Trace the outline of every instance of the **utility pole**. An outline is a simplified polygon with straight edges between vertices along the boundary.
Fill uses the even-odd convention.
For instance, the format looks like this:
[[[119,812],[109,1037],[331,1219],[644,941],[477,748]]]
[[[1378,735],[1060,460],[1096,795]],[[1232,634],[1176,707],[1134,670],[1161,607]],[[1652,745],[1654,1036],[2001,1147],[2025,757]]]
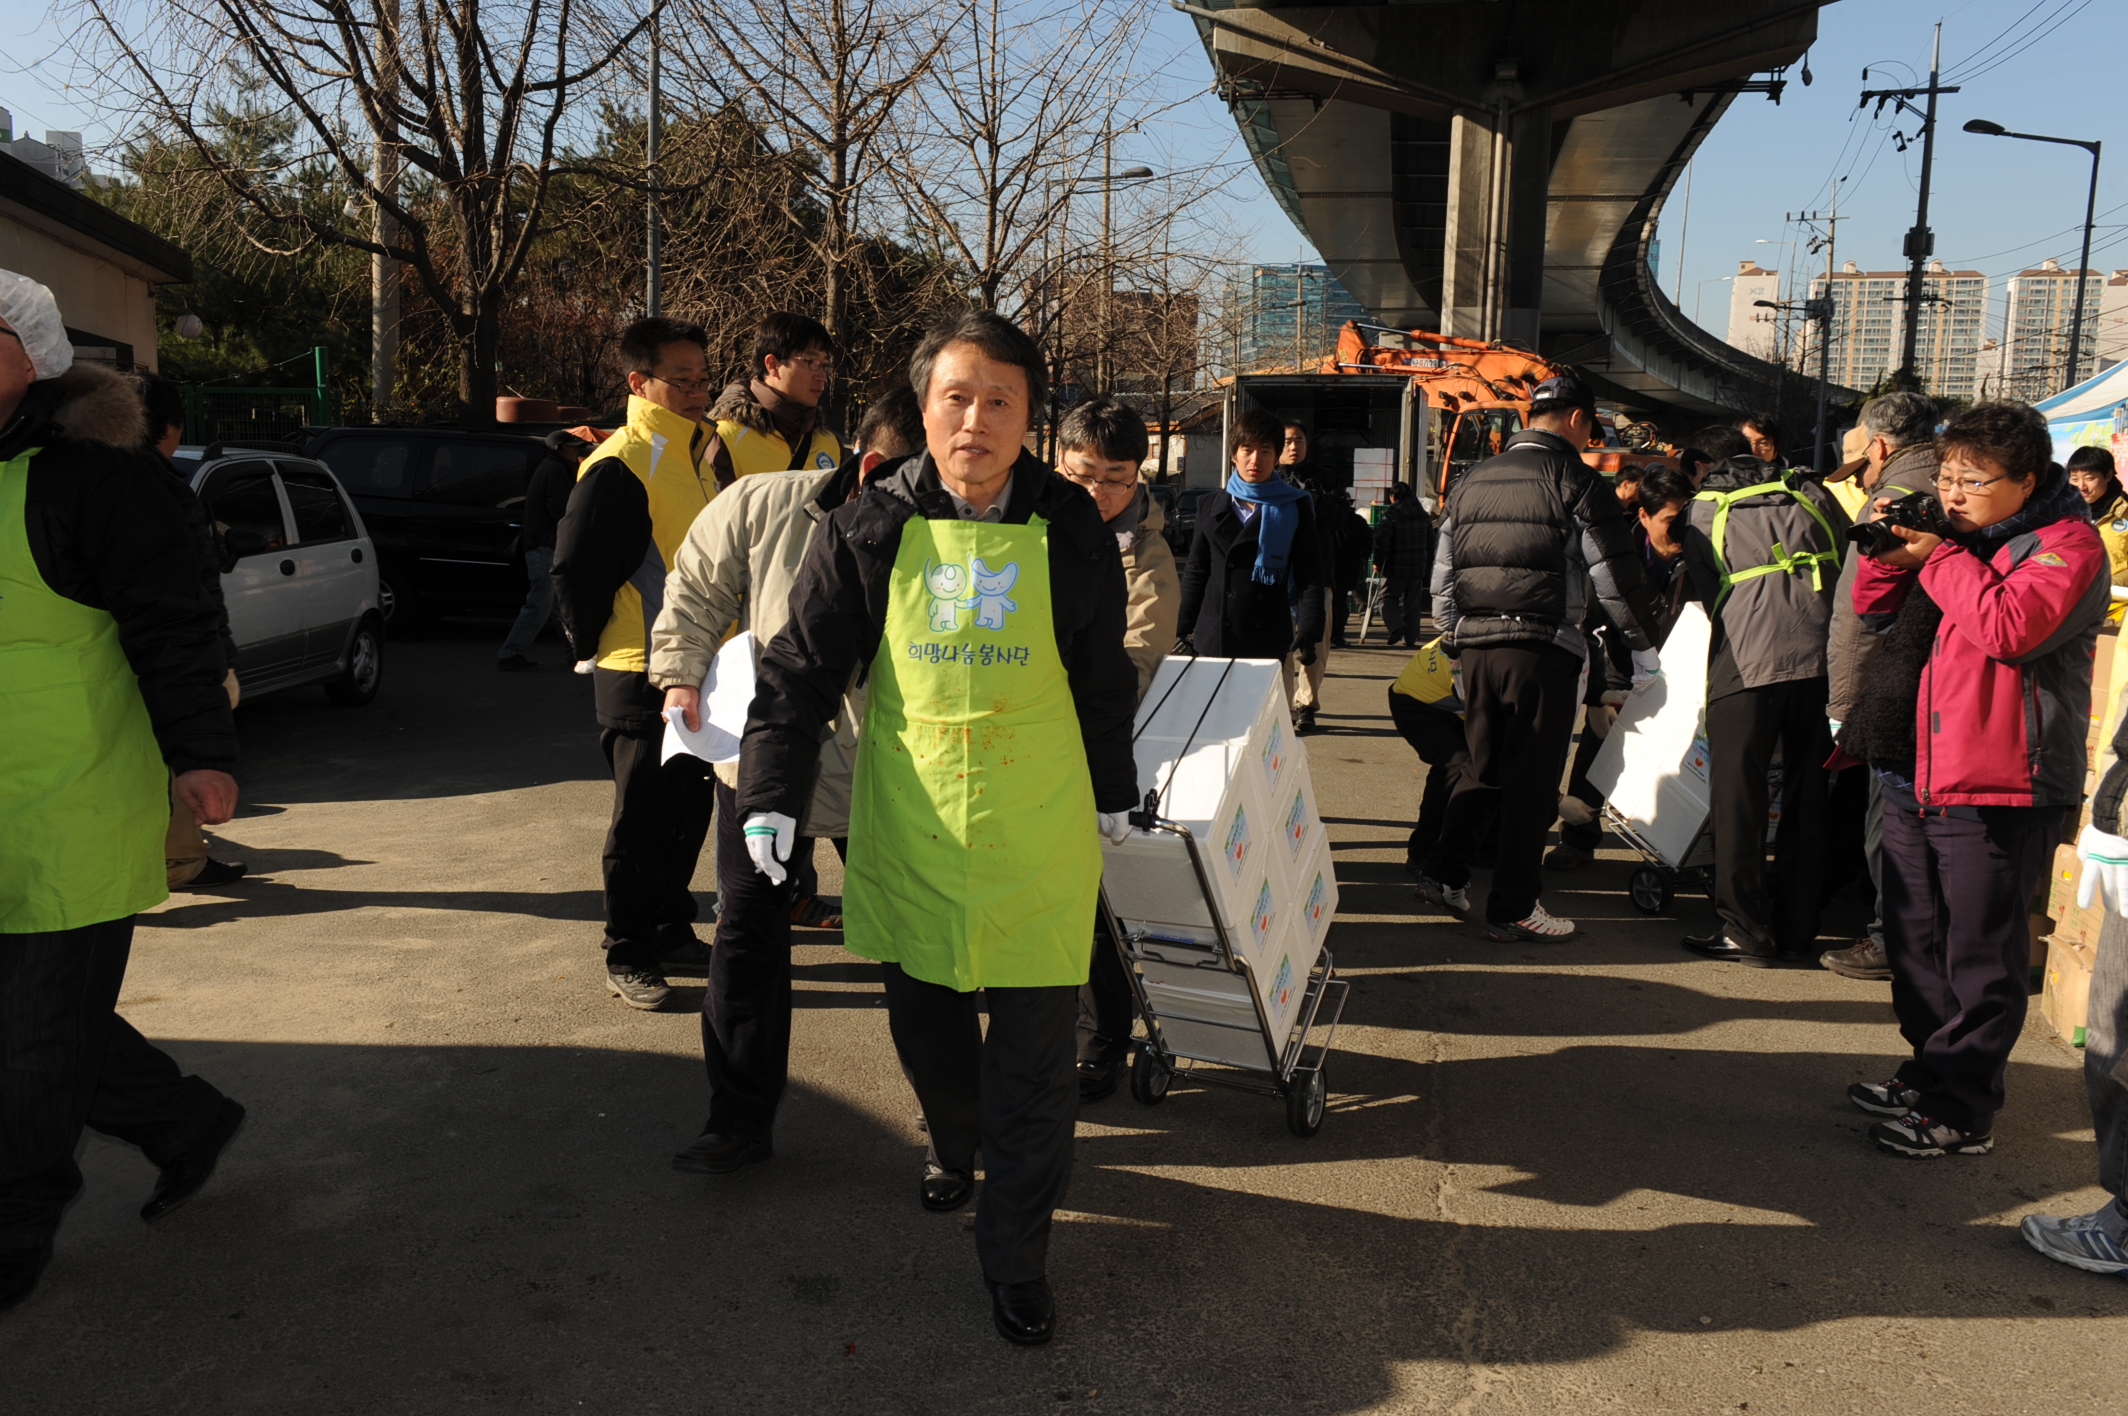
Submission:
[[[648,190],[646,221],[646,266],[645,315],[655,317],[662,314],[662,233],[659,203],[661,126],[661,43],[658,5],[662,0],[654,0],[649,32],[650,47],[648,66],[648,116],[646,140],[646,167]]]
[[[1833,296],[1836,265],[1836,230],[1839,217],[1837,211],[1838,183],[1834,188],[1834,204],[1830,213],[1805,212],[1788,216],[1787,220],[1812,225],[1824,223],[1826,234],[1822,241],[1826,254],[1826,287],[1822,297],[1803,301],[1799,307],[1807,318],[1818,321],[1819,367],[1813,469],[1820,477],[1826,473],[1829,444],[1826,427],[1829,379],[1829,355],[1836,304]],[[1814,238],[1810,248],[1817,249],[1818,241]]]
[[[1920,175],[1916,222],[1905,238],[1903,251],[1909,262],[1901,364],[1894,380],[1902,390],[1919,391],[1916,369],[1919,316],[1925,293],[1926,264],[1933,253],[1933,234],[1927,225],[1938,96],[1961,91],[1958,87],[1940,85],[1941,22],[1935,28],[1929,83],[1925,88],[1863,90],[1858,110],[1875,98],[1879,115],[1887,104],[1896,104],[1896,109],[1922,118],[1923,157]],[[1912,100],[1925,95],[1926,110],[1914,108]]]
[[[381,424],[391,412],[396,380],[400,310],[400,274],[398,262],[387,255],[371,255],[372,283],[371,420]],[[385,205],[386,200],[396,201],[400,160],[395,146],[380,132],[374,140],[374,183],[382,198],[373,205],[372,239],[378,246],[393,247],[399,239],[398,224]],[[377,11],[376,62],[381,110],[389,112],[396,108],[398,93],[398,0],[379,0]]]

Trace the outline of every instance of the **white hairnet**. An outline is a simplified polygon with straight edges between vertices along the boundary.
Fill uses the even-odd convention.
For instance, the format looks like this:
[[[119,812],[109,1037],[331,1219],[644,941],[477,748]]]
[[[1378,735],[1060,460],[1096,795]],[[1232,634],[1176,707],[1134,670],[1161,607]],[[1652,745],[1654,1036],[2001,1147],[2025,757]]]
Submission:
[[[67,372],[73,361],[73,351],[54,298],[47,287],[15,272],[0,269],[0,314],[20,339],[39,381],[51,379]]]

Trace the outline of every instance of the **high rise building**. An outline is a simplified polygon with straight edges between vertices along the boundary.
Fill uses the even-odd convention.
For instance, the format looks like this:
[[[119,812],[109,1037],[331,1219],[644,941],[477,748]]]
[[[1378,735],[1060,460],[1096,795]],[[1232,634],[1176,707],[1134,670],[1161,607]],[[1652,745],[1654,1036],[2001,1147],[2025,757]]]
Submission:
[[[1320,263],[1252,266],[1241,292],[1240,361],[1243,369],[1316,364],[1335,349],[1338,331],[1349,320],[1369,320],[1369,312]]]
[[[1813,279],[1810,297],[1821,298],[1829,291],[1833,302],[1829,370],[1832,382],[1867,390],[1898,369],[1903,354],[1907,271],[1863,271],[1851,260],[1839,271]],[[1923,392],[1946,397],[1974,397],[1981,371],[1978,356],[1984,338],[1989,281],[1980,270],[1949,270],[1940,261],[1931,261],[1924,274],[1923,304],[1917,321],[1916,374]],[[1817,323],[1805,322],[1793,342],[1795,366],[1806,375],[1816,375],[1819,365]]]
[[[1739,263],[1739,270],[1733,278],[1727,342],[1733,347],[1770,361],[1778,357],[1780,327],[1778,310],[1757,308],[1758,300],[1778,301],[1780,277],[1777,272],[1763,269],[1755,261],[1747,260]]]
[[[2007,281],[2008,307],[2004,339],[2005,356],[2004,395],[2033,402],[2058,392],[2069,383],[2069,338],[2074,319],[2077,271],[2063,268],[2058,260],[2049,257],[2038,269],[2028,269]],[[2079,368],[2085,377],[2094,372],[2107,276],[2092,270],[2086,282]]]
[[[2128,358],[2128,270],[2114,270],[2109,274],[2101,290],[2095,351],[2097,362],[2092,371],[2104,368]]]

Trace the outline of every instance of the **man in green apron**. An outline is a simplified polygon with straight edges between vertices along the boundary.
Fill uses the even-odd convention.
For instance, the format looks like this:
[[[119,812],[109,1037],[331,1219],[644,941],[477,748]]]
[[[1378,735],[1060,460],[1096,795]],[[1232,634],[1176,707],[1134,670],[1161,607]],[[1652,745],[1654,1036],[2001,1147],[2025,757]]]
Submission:
[[[78,364],[49,291],[24,277],[0,270],[0,1081],[0,1310],[23,1300],[37,1285],[64,1208],[83,1184],[73,1156],[84,1125],[138,1146],[161,1173],[141,1217],[154,1222],[198,1193],[245,1110],[178,1066],[116,1013],[136,913],[167,898],[163,850],[172,790],[207,825],[227,821],[236,804],[234,720],[222,685],[227,669],[218,606],[203,587],[200,557],[167,475],[141,452],[146,419],[135,388],[113,370]]]
[[[1076,1113],[1075,1039],[1078,990],[1088,976],[1103,832],[1120,841],[1137,794],[1130,738],[1138,678],[1124,647],[1126,590],[1119,550],[1090,499],[1022,449],[1032,412],[1046,396],[1043,354],[1025,333],[993,313],[971,313],[931,330],[911,361],[911,382],[923,404],[927,452],[880,469],[860,499],[836,510],[810,542],[791,595],[792,618],[764,650],[741,758],[739,798],[749,854],[771,880],[781,880],[824,730],[856,673],[868,676],[868,697],[854,783],[844,904],[847,947],[882,962],[895,1049],[922,1105],[932,1145],[920,1189],[927,1210],[957,1210],[970,1196],[977,1148],[987,1171],[975,1232],[998,1331],[1019,1344],[1048,1341],[1055,1321],[1045,1262],[1052,1214],[1066,1193]],[[975,990],[984,989],[990,1028],[981,1028]]]

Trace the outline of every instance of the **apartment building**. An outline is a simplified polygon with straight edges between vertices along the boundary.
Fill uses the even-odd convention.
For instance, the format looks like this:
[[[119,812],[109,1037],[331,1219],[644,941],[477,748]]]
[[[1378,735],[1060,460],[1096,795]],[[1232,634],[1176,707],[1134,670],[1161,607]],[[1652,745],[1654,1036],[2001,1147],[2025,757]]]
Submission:
[[[1756,307],[1757,300],[1779,301],[1779,273],[1759,267],[1756,261],[1744,260],[1732,280],[1731,304],[1726,339],[1731,346],[1765,360],[1774,361],[1780,354],[1781,311]]]
[[[2078,270],[2063,268],[2059,261],[2049,257],[2039,268],[2026,270],[2007,281],[2008,309],[2005,328],[2003,391],[2008,396],[2034,402],[2058,392],[2069,384],[2069,339],[2074,320]],[[2097,369],[2097,354],[2108,276],[2091,270],[2086,283],[2079,368],[2086,377]]]
[[[1811,299],[1830,293],[1834,308],[1830,340],[1830,378],[1835,382],[1867,390],[1899,367],[1902,358],[1908,273],[1904,270],[1864,271],[1851,260],[1838,271],[1812,280]],[[1985,334],[1989,281],[1980,270],[1948,270],[1941,261],[1931,261],[1924,274],[1923,302],[1917,328],[1916,373],[1924,392],[1950,397],[1973,397],[1981,374],[1979,354]],[[1811,376],[1818,371],[1817,327],[1813,321],[1802,326],[1791,343],[1797,369]]]

